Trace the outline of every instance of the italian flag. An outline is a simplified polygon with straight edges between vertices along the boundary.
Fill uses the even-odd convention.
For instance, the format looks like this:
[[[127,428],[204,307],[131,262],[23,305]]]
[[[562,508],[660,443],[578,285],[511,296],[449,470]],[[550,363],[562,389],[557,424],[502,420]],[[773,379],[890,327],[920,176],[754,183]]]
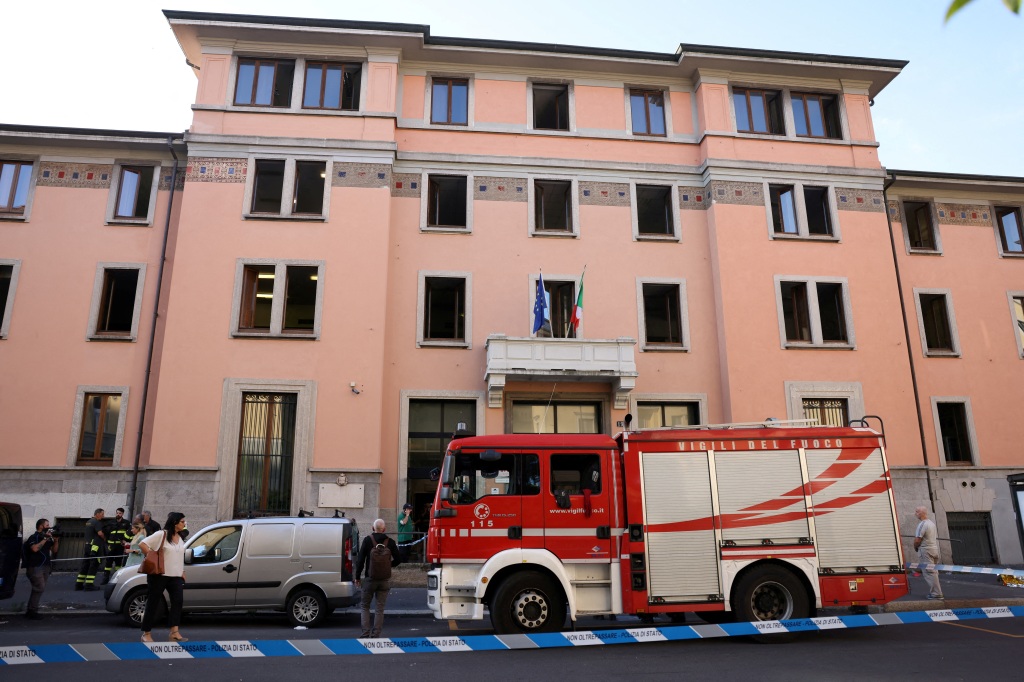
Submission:
[[[578,332],[578,328],[582,319],[583,311],[583,278],[585,274],[585,269],[579,283],[577,298],[572,311],[572,316],[570,322],[573,328],[574,332]]]

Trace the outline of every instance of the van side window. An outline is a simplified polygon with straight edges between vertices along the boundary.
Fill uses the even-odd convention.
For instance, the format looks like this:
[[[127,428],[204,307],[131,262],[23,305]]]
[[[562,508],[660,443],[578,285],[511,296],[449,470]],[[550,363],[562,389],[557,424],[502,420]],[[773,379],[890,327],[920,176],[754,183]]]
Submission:
[[[233,559],[237,553],[241,535],[241,526],[230,526],[212,529],[199,536],[190,546],[193,552],[192,564],[201,564],[216,563]]]
[[[556,493],[564,491],[571,495],[580,495],[585,490],[590,490],[593,495],[601,492],[601,478],[600,457],[596,455],[551,455],[551,493]]]
[[[453,503],[458,504],[470,504],[485,496],[504,495],[531,495],[539,493],[539,459],[537,454],[502,454],[499,459],[489,461],[482,458],[481,453],[463,453],[456,456],[453,483]]]

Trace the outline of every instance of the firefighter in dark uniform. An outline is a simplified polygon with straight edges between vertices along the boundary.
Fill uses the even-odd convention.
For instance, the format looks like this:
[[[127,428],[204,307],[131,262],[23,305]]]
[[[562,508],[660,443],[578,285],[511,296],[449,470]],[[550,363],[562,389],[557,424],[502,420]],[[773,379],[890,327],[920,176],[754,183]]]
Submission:
[[[124,548],[130,537],[131,524],[124,516],[124,508],[117,508],[115,519],[106,522],[103,531],[106,537],[106,555],[105,568],[106,578],[108,582],[114,571],[118,570],[124,563]]]
[[[96,575],[100,568],[101,557],[105,555],[105,536],[103,531],[104,521],[104,512],[103,508],[98,508],[91,519],[86,523],[85,538],[85,554],[81,568],[76,580],[75,590],[94,590],[99,589],[95,583]]]

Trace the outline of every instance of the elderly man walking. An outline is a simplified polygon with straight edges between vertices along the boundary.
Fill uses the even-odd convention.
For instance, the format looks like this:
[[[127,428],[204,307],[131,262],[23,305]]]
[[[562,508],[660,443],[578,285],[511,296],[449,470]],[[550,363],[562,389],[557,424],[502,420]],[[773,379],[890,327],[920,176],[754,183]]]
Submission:
[[[928,516],[928,511],[926,507],[920,506],[915,509],[915,515],[920,521],[915,532],[914,549],[918,551],[918,560],[921,565],[921,570],[929,589],[928,599],[944,599],[935,566],[939,561],[939,550],[937,542],[937,531],[935,523]]]
[[[381,519],[376,519],[372,526],[374,532],[364,538],[357,557],[355,571],[355,584],[362,588],[361,603],[361,638],[380,637],[382,632],[385,605],[390,588],[391,569],[401,563],[399,552],[395,541],[387,536],[385,522]],[[370,601],[376,598],[376,607],[372,625],[369,611]],[[364,582],[360,580],[365,571],[367,578]]]

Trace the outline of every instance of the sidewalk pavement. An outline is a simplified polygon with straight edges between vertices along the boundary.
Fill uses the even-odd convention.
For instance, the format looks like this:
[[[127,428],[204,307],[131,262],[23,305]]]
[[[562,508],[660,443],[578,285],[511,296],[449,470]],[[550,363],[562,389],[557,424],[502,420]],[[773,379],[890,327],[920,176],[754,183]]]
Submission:
[[[869,607],[873,611],[915,611],[945,608],[976,608],[990,606],[1024,605],[1024,589],[1003,586],[994,574],[939,573],[945,600],[927,600],[928,589],[922,577],[909,576],[911,593],[882,607]],[[46,615],[107,614],[102,589],[95,591],[74,591],[76,573],[53,573],[42,598],[40,613]],[[420,565],[405,565],[397,569],[393,582],[395,587],[388,599],[387,613],[397,615],[429,615],[426,599],[426,568]],[[0,602],[0,614],[24,613],[31,587],[22,571],[18,576],[14,597]],[[358,613],[358,607],[350,607],[337,613]],[[1022,569],[1019,565],[1009,567]]]

